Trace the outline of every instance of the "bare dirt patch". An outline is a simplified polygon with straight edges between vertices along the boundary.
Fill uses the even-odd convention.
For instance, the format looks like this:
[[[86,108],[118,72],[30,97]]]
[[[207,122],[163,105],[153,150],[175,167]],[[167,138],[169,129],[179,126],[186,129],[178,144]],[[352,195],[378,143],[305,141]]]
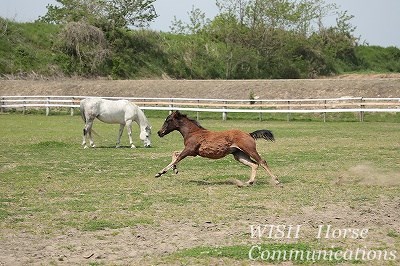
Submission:
[[[323,208],[305,207],[299,213],[292,216],[245,214],[229,222],[218,223],[206,222],[199,224],[189,221],[174,221],[162,222],[158,225],[138,225],[134,227],[128,228],[87,232],[75,230],[70,230],[62,234],[45,236],[24,232],[14,233],[10,231],[3,233],[0,244],[1,251],[0,260],[1,265],[32,265],[101,263],[117,265],[145,265],[163,263],[163,257],[180,250],[198,246],[224,246],[241,244],[249,247],[267,239],[250,238],[250,224],[298,225],[302,227],[300,239],[317,240],[318,227],[329,225],[336,229],[352,228],[369,230],[366,239],[345,239],[349,249],[360,246],[367,247],[373,247],[379,244],[387,250],[396,250],[393,238],[389,233],[394,228],[399,228],[400,214],[397,210],[400,208],[400,198],[392,200],[382,197],[374,205],[368,204],[357,206],[349,206],[345,204],[326,204]],[[339,246],[343,244],[344,239],[323,238],[318,241],[327,246]],[[284,243],[296,240],[294,239],[283,239]],[[399,230],[392,234],[400,234]],[[275,240],[277,244],[283,241]],[[221,260],[219,265],[225,265]]]
[[[380,186],[396,186],[400,185],[400,173],[396,172],[388,171],[384,169],[381,169],[375,166],[370,162],[364,162],[366,163],[361,163],[354,166],[350,168],[344,173],[338,183],[349,183],[365,185]]]
[[[75,79],[55,80],[0,80],[0,95],[33,95],[100,96],[142,97],[201,98],[240,99],[248,99],[251,93],[262,99],[320,98],[333,98],[346,96],[359,97],[400,97],[400,74],[389,74],[387,75],[346,75],[335,78],[299,80],[79,80]]]

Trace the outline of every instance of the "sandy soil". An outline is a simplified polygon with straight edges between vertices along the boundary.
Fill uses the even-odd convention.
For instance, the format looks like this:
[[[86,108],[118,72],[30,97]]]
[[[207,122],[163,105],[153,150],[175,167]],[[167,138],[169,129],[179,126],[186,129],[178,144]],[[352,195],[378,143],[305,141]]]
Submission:
[[[311,239],[317,237],[319,225],[330,225],[334,228],[376,228],[369,231],[367,240],[354,239],[352,243],[346,240],[347,245],[358,245],[362,243],[365,247],[375,247],[380,243],[388,250],[396,250],[392,237],[386,234],[389,228],[400,228],[400,212],[394,210],[400,209],[400,198],[391,200],[381,197],[375,205],[367,204],[355,207],[351,207],[346,205],[328,204],[322,209],[316,209],[312,207],[305,207],[295,216],[273,216],[267,217],[254,213],[250,216],[244,215],[228,223],[215,224],[210,222],[198,224],[188,221],[174,221],[162,222],[160,226],[140,225],[130,228],[89,232],[73,230],[60,234],[46,236],[24,232],[3,232],[0,244],[0,265],[79,265],[93,263],[102,263],[116,265],[145,265],[158,264],[161,257],[182,249],[199,246],[217,246],[238,245],[237,239],[242,238],[244,233],[249,235],[245,244],[250,247],[260,242],[260,238],[250,239],[250,233],[249,220],[253,224],[273,224],[277,225],[282,224],[288,225],[293,224],[302,226],[302,238]],[[342,246],[343,240],[322,239],[321,242],[328,246],[333,245]],[[228,262],[220,261],[214,265],[232,265]],[[267,265],[262,262],[251,265]],[[285,239],[285,244],[289,240]]]
[[[0,80],[0,95],[54,95],[77,96],[110,96],[133,97],[168,97],[177,98],[181,97],[198,98],[241,99],[249,99],[250,93],[253,93],[261,99],[282,99],[305,98],[331,98],[347,96],[360,97],[400,97],[400,74],[392,74],[390,75],[350,75],[327,79],[291,80],[79,80],[75,79],[55,80]]]

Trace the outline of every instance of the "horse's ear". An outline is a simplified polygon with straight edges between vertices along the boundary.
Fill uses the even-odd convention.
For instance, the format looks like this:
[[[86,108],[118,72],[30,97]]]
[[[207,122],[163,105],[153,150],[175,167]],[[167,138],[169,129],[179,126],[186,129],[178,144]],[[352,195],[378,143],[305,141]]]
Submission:
[[[174,117],[177,117],[178,118],[182,116],[182,114],[177,110],[175,111],[174,112]]]

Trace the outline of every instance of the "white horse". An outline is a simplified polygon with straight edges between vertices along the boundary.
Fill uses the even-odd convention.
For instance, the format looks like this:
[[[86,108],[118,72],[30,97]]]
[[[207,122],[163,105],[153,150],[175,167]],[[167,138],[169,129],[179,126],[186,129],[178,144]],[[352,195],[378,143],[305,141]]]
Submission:
[[[132,139],[132,122],[135,121],[140,127],[140,138],[143,142],[145,147],[150,147],[151,145],[150,137],[151,133],[151,127],[146,117],[141,109],[136,105],[126,100],[109,100],[98,98],[85,98],[80,103],[80,107],[81,115],[85,123],[85,126],[83,130],[83,140],[82,145],[87,149],[86,141],[86,137],[88,134],[91,147],[95,147],[92,136],[92,128],[94,119],[97,118],[103,122],[113,124],[120,124],[120,127],[116,145],[117,149],[120,144],[120,140],[125,126],[127,127],[128,135],[131,147],[131,148],[135,148]]]

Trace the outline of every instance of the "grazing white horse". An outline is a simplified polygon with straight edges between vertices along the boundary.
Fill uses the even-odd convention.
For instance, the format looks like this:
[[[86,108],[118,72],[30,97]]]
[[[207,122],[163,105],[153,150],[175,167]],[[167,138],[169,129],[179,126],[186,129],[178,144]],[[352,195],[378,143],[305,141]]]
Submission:
[[[131,147],[131,148],[135,148],[132,139],[132,122],[135,121],[140,127],[140,138],[143,142],[145,147],[150,147],[151,145],[150,137],[151,133],[151,127],[146,117],[141,109],[136,105],[126,100],[109,100],[98,98],[85,98],[80,103],[80,107],[81,115],[85,123],[85,126],[83,130],[83,140],[82,145],[87,149],[86,141],[86,137],[88,134],[91,147],[95,147],[92,136],[92,128],[94,119],[97,118],[103,122],[113,124],[120,124],[120,127],[116,145],[117,149],[120,144],[120,140],[125,126],[127,127],[128,135]]]

